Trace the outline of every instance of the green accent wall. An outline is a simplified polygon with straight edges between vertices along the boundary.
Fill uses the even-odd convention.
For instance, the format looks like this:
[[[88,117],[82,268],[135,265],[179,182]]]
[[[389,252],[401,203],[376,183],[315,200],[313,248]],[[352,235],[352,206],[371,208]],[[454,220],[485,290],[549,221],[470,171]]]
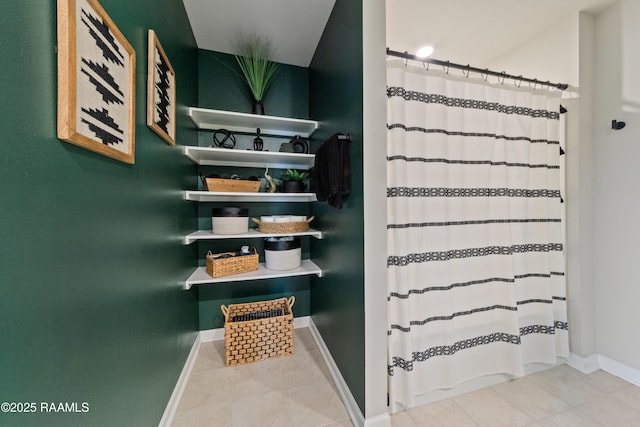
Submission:
[[[0,169],[0,402],[35,402],[38,406],[38,414],[0,414],[0,426],[157,426],[198,331],[197,298],[179,286],[195,265],[195,249],[181,244],[181,237],[196,227],[197,208],[181,199],[181,191],[196,185],[193,166],[177,148],[169,146],[146,126],[146,83],[147,29],[154,28],[177,74],[177,144],[197,145],[197,136],[184,108],[197,103],[197,47],[181,0],[103,0],[99,1],[136,51],[136,164],[128,165],[59,140],[56,135],[57,111],[56,0],[23,0],[4,3],[0,17],[0,42],[3,58],[0,74],[0,124],[3,146]],[[90,410],[85,413],[41,413],[40,402],[87,402]]]
[[[225,322],[219,306],[294,296],[296,300],[293,309],[295,317],[310,316],[310,277],[295,277],[275,279],[205,285],[199,285],[192,290],[199,300],[199,330],[223,328]],[[199,107],[250,113],[252,102],[239,75],[239,69],[233,55],[200,49],[198,71]],[[269,115],[305,119],[309,118],[309,68],[280,64],[278,72],[264,101],[265,113]],[[309,203],[198,203],[198,225],[200,229],[211,229],[211,208],[229,206],[248,208],[250,217],[278,214],[311,215],[311,208]],[[261,255],[260,262],[265,261],[262,239],[203,241],[192,244],[197,252],[197,264],[204,267],[206,252],[216,253],[239,249],[242,245],[255,246]],[[265,169],[203,166],[200,171],[204,176],[214,173],[225,176],[237,173],[245,178],[251,175],[262,176]],[[252,147],[253,135],[236,134],[237,144],[234,149],[244,149]],[[278,151],[280,142],[288,142],[291,138],[265,138],[265,150]],[[199,145],[207,146],[213,143],[213,131],[199,131]],[[305,236],[302,240],[302,259],[315,257],[310,252],[311,238]],[[269,174],[277,178],[281,171],[270,169]]]
[[[241,77],[240,70],[233,55],[201,49],[199,53],[198,79],[199,91],[198,107],[240,112],[251,113],[252,103],[252,98]],[[280,64],[276,75],[264,99],[265,114],[269,115],[294,118],[309,119],[309,77],[308,68],[284,64]]]
[[[322,141],[337,132],[350,132],[353,138],[350,144],[351,166],[351,193],[340,211],[324,203],[313,203],[313,213],[318,219],[315,225],[326,233],[323,240],[312,242],[311,249],[315,262],[327,272],[323,279],[312,278],[311,307],[312,319],[322,336],[361,410],[364,414],[365,388],[364,362],[365,358],[364,276],[363,177],[362,131],[363,115],[362,0],[337,0],[310,66],[310,116],[326,125],[320,127],[315,139]],[[315,151],[319,146],[319,142],[314,145]]]

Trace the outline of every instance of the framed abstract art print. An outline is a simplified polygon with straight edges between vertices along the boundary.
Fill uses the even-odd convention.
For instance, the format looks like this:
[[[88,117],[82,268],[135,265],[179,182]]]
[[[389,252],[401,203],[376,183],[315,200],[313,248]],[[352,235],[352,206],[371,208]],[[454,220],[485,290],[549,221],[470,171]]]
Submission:
[[[58,137],[65,141],[130,164],[135,163],[135,52],[97,0],[58,0]]]
[[[153,130],[170,145],[175,145],[175,73],[166,54],[153,30],[148,30],[148,64],[147,87],[147,125]]]

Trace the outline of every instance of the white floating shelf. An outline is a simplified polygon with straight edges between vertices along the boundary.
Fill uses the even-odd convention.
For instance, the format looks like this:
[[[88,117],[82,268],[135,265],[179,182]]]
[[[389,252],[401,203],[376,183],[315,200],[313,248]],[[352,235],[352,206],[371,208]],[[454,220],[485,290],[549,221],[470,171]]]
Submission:
[[[283,271],[268,270],[263,263],[260,263],[257,271],[250,272],[216,278],[211,277],[206,271],[205,267],[198,267],[184,283],[184,287],[187,291],[194,285],[222,283],[242,281],[267,279],[302,276],[315,275],[322,278],[323,274],[321,269],[310,260],[302,260],[301,266],[295,269]]]
[[[315,193],[279,193],[253,192],[219,192],[197,191],[184,191],[184,198],[187,200],[202,202],[291,202],[310,202],[317,201]]]
[[[248,233],[228,235],[215,234],[208,230],[201,230],[191,233],[185,237],[183,243],[187,245],[199,240],[215,240],[238,239],[245,239],[290,236],[310,236],[319,239],[323,239],[323,232],[313,229],[304,232],[288,233],[285,234],[281,233],[264,233],[260,232],[255,229],[250,229]]]
[[[314,165],[315,155],[311,154],[291,153],[259,151],[233,149],[185,146],[183,148],[184,154],[197,164],[202,165],[230,166],[241,167],[257,167],[261,168],[268,167],[279,169],[311,169]]]
[[[209,109],[190,107],[188,110],[188,114],[199,129],[207,129],[211,130],[224,129],[234,132],[255,133],[257,128],[261,128],[261,135],[267,135],[292,136],[299,135],[303,137],[308,137],[316,131],[318,127],[317,121],[279,117]]]

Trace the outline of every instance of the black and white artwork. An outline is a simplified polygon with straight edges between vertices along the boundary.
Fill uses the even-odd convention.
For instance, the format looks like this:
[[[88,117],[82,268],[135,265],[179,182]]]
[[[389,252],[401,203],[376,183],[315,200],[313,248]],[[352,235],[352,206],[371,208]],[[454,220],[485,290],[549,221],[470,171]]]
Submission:
[[[58,92],[59,104],[58,134],[61,139],[127,163],[134,163],[135,107],[135,52],[104,10],[96,0],[58,0],[59,74]]]
[[[148,64],[147,87],[147,125],[152,129],[163,139],[170,145],[175,145],[175,73],[154,31],[149,29],[148,36]]]

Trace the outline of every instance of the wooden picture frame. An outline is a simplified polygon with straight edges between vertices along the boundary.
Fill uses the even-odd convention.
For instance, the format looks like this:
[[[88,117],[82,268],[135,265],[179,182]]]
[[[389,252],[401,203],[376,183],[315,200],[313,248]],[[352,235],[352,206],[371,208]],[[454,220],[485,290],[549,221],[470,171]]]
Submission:
[[[58,22],[58,138],[68,142],[130,164],[135,163],[135,51],[115,25],[97,0],[57,0]]]
[[[175,112],[176,98],[175,89],[176,83],[174,70],[154,31],[150,29],[148,32],[148,62],[147,85],[147,125],[153,130],[170,145],[175,145]]]

